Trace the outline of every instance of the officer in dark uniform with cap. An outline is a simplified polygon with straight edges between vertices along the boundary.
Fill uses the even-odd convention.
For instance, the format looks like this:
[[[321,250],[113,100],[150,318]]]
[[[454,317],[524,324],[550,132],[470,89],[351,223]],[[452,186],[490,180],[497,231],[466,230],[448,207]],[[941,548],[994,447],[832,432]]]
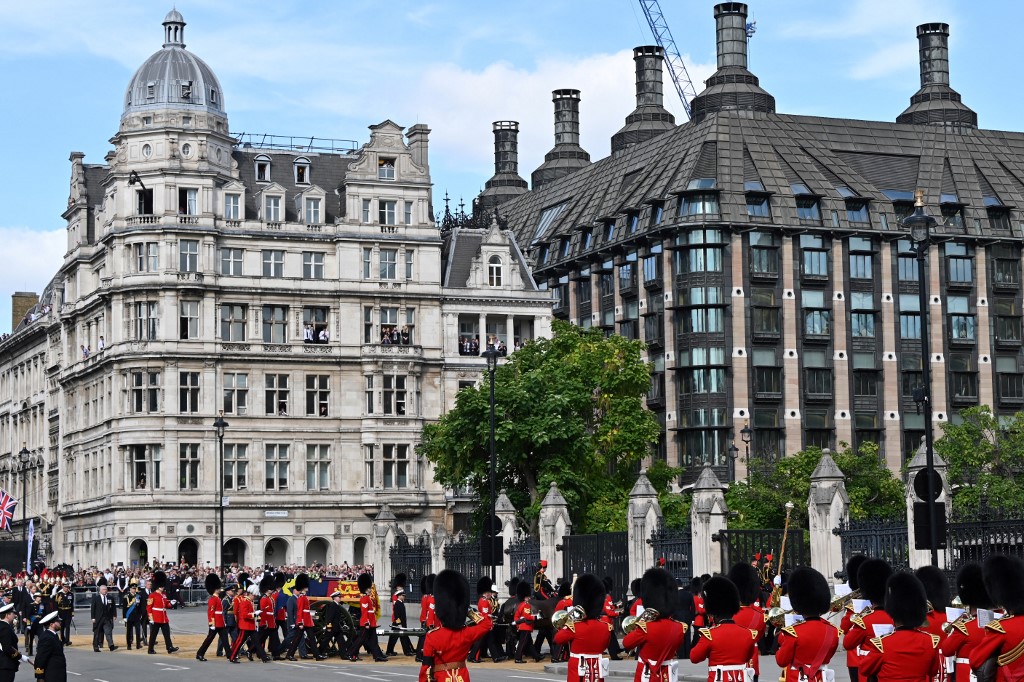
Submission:
[[[52,611],[41,619],[40,623],[44,629],[40,634],[37,652],[34,662],[34,671],[36,680],[43,682],[67,682],[67,668],[64,647],[60,634],[61,624],[56,611]]]
[[[21,662],[28,662],[27,658],[18,649],[19,639],[14,630],[13,625],[16,614],[15,604],[8,603],[0,607],[0,651],[0,682],[12,682]]]

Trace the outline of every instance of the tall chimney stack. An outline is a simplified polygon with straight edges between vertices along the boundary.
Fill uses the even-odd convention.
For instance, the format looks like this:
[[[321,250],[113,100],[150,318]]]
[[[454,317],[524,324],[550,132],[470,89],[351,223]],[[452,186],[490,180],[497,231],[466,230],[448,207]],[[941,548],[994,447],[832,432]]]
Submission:
[[[518,141],[519,123],[515,121],[495,121],[493,125],[494,141],[495,175],[485,183],[485,188],[480,194],[476,204],[477,210],[490,211],[498,205],[527,192],[529,184],[518,173]]]
[[[545,155],[545,160],[531,175],[532,188],[535,190],[544,185],[574,172],[590,164],[590,155],[580,147],[579,118],[580,91],[575,89],[553,90],[555,143],[554,148]]]
[[[944,23],[928,23],[917,26],[920,64],[920,88],[911,98],[911,105],[896,118],[897,123],[939,126],[953,132],[967,128],[977,128],[977,113],[962,103],[961,95],[950,87],[948,38],[949,26]]]
[[[663,107],[663,87],[662,76],[664,57],[663,49],[659,46],[641,46],[633,49],[636,74],[636,108],[626,119],[626,125],[612,137],[611,146],[613,154],[635,144],[659,135],[675,126],[674,116]]]
[[[747,34],[746,29],[748,9],[746,3],[734,2],[717,4],[714,9],[716,23],[717,61],[718,69],[733,67],[747,69]]]

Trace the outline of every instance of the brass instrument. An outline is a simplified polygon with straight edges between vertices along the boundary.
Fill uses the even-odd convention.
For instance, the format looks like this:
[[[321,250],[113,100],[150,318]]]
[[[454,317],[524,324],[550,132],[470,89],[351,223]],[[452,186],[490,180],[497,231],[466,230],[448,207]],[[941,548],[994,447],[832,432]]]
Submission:
[[[637,628],[655,620],[661,615],[656,609],[650,608],[646,608],[640,616],[629,616],[623,619],[622,624],[622,628],[624,633],[628,634]]]
[[[481,622],[487,616],[481,615],[475,606],[470,606],[468,610],[467,617],[466,625],[469,626],[475,625]]]
[[[563,627],[570,627],[576,623],[586,619],[586,615],[582,608],[574,605],[567,609],[559,610],[552,614],[551,619],[553,628],[557,630]]]
[[[791,514],[795,506],[791,501],[786,501],[785,506],[786,512],[783,538],[779,554],[776,578],[780,578],[781,575],[788,534],[788,530]],[[774,585],[768,603],[769,607],[779,607],[781,600],[781,584]]]
[[[785,617],[795,613],[794,609],[784,610],[780,607],[774,607],[768,610],[767,618],[768,622],[773,626],[777,628],[782,628],[785,624]]]
[[[835,596],[830,603],[829,612],[833,613],[842,611],[850,602],[861,597],[861,591],[859,588],[845,595]]]

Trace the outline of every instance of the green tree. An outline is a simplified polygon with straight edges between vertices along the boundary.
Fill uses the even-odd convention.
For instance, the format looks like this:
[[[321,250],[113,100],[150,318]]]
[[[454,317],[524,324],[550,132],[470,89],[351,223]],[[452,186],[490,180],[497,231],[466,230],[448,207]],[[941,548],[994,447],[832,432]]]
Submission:
[[[785,516],[784,504],[789,500],[795,504],[791,517],[791,528],[808,528],[807,505],[812,475],[822,455],[821,448],[811,447],[779,460],[771,467],[753,466],[750,473],[750,483],[740,482],[730,487],[725,496],[729,509],[738,515],[729,525],[736,528],[783,528]],[[888,518],[901,518],[905,515],[904,484],[881,462],[878,445],[865,442],[857,452],[847,444],[842,442],[843,450],[832,454],[833,459],[846,478],[845,485],[850,501],[850,518],[857,520],[871,517]]]
[[[567,500],[575,528],[583,532],[617,526],[611,509],[624,516],[625,498],[636,479],[638,466],[660,434],[660,426],[644,405],[651,371],[642,359],[643,343],[618,336],[605,337],[599,328],[586,330],[556,320],[552,339],[539,339],[516,352],[495,371],[495,393],[498,490],[504,488],[515,506],[532,525],[538,517],[540,504],[552,481]],[[470,485],[481,497],[479,521],[486,515],[489,490],[489,386],[487,381],[459,392],[454,407],[437,422],[424,427],[419,451],[433,464],[436,481],[449,488]]]
[[[996,500],[1002,509],[1019,513],[1024,511],[1024,413],[1018,413],[1009,418],[995,416],[987,405],[962,409],[960,424],[947,423],[942,426],[943,434],[935,443],[935,452],[944,459],[948,466],[948,480],[953,492],[952,505],[955,514],[972,514],[977,512],[984,498]]]

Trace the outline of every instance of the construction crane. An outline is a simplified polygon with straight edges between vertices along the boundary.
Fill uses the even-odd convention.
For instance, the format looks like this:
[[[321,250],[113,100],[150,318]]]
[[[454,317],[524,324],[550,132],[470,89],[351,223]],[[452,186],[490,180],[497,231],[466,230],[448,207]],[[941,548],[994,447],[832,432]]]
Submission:
[[[690,102],[696,95],[695,89],[660,6],[658,0],[639,0],[640,4],[657,44],[663,49],[671,77],[686,113],[687,119],[691,118]]]

